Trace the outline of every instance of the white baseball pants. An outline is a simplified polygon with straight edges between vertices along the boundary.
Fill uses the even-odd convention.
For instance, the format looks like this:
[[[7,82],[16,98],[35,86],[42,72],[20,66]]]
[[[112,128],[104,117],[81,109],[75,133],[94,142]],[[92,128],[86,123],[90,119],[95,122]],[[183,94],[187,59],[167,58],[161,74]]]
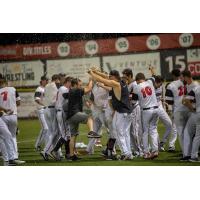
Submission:
[[[186,125],[184,132],[184,135],[183,140],[184,138],[183,147],[183,155],[186,156],[191,156],[192,158],[196,158],[198,157],[198,153],[200,145],[200,113],[192,113],[189,118]]]
[[[130,143],[130,134],[131,118],[130,114],[124,113],[119,113],[116,111],[115,111],[113,119],[113,124],[112,122],[113,128],[113,135],[116,140],[119,147],[121,151],[121,154],[125,156],[132,156],[132,153]]]
[[[150,135],[151,142],[152,152],[157,152],[158,150],[158,138],[157,125],[157,121],[159,109],[158,108],[156,109],[142,110],[142,116],[143,134],[143,141],[144,153],[149,153],[149,137]]]

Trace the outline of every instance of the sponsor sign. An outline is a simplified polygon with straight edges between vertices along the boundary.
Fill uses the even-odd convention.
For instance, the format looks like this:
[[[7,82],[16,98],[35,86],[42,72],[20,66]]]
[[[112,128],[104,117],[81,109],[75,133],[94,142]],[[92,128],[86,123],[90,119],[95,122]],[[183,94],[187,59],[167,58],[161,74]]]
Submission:
[[[1,73],[5,76],[7,81],[8,81],[9,85],[11,85],[15,87],[32,86],[36,86],[39,84],[40,78],[43,74],[43,63],[40,61],[32,61],[28,62],[21,62],[5,63],[1,63],[0,66],[0,73]]]
[[[92,57],[94,58],[89,58],[71,59],[53,60],[47,60],[47,76],[50,77],[54,74],[63,73],[68,74],[66,75],[81,79],[84,83],[87,83],[89,78],[87,71],[90,67],[94,65],[96,66],[100,66],[100,58],[98,57]]]

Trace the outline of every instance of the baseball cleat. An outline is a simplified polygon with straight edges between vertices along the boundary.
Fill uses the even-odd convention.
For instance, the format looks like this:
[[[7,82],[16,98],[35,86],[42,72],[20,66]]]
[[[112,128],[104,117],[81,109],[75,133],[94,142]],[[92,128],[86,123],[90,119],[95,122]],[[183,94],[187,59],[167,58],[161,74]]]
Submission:
[[[48,154],[48,155],[57,161],[61,161],[61,156],[60,158],[59,152],[53,151],[52,150],[51,154]]]
[[[88,138],[101,138],[101,136],[96,133],[97,132],[91,131],[88,133]]]
[[[180,160],[180,161],[185,162],[189,161],[191,158],[190,156],[184,156],[186,157],[182,157]]]
[[[105,158],[107,161],[118,160],[119,160],[117,156],[115,155],[108,155],[110,156],[106,156]]]
[[[122,155],[120,159],[121,160],[125,161],[126,160],[133,160],[134,156],[132,155],[127,156],[123,155]]]
[[[105,149],[101,151],[101,154],[104,156],[108,156],[108,151],[109,150]]]
[[[190,158],[189,161],[192,162],[200,162],[200,159],[198,158]]]
[[[150,160],[151,159],[157,158],[159,154],[157,153],[159,152],[152,152],[150,156]]]
[[[6,161],[4,162],[4,166],[16,166],[16,162],[15,164],[14,160],[8,160],[10,161]]]
[[[43,151],[41,151],[40,154],[46,162],[47,161],[49,160],[48,154]]]
[[[165,151],[164,144],[162,141],[159,145],[159,150],[160,152],[164,152]]]
[[[14,162],[16,165],[21,165],[26,163],[27,162],[17,159],[15,159]]]
[[[144,153],[144,154],[143,158],[146,159],[151,159],[151,153]]]
[[[168,152],[175,152],[175,147],[169,147]]]
[[[80,158],[75,155],[71,156],[66,160],[71,161],[77,161],[82,159]]]
[[[37,146],[36,145],[35,150],[39,152],[40,150],[41,152],[41,147],[39,146]]]

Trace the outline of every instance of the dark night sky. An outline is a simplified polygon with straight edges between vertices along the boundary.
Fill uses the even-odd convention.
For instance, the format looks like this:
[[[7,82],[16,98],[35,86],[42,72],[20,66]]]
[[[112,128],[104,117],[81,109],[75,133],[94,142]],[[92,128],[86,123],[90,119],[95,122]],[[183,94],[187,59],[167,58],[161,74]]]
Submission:
[[[81,33],[25,33],[2,33],[4,34],[0,34],[0,45],[20,44],[37,43],[56,42],[68,41],[81,40],[101,39],[106,38],[111,38],[127,36],[136,35],[144,35],[148,33],[144,33],[138,34],[140,33],[135,34],[131,33],[85,33],[87,34]]]

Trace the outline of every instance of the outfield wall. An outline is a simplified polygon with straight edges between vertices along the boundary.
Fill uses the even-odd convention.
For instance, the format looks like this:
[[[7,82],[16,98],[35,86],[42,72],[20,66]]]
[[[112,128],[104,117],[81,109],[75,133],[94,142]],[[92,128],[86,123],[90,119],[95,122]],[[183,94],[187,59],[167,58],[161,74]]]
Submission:
[[[84,41],[77,41],[57,43],[53,43],[18,45],[0,46],[0,72],[7,78],[9,85],[15,86],[19,90],[22,97],[22,105],[19,109],[19,117],[31,117],[36,115],[35,109],[36,109],[33,99],[33,94],[34,90],[38,85],[41,76],[45,74],[50,77],[56,73],[64,73],[82,79],[85,84],[88,79],[87,69],[92,65],[100,66],[102,70],[109,72],[112,69],[116,69],[121,72],[123,69],[128,67],[132,68],[134,73],[143,72],[148,78],[150,75],[148,68],[149,65],[154,66],[157,74],[161,74],[165,79],[167,81],[171,80],[170,71],[175,68],[179,68],[180,70],[189,69],[195,78],[199,79],[200,75],[200,34],[162,34],[139,36],[132,36],[124,38],[107,39]]]

